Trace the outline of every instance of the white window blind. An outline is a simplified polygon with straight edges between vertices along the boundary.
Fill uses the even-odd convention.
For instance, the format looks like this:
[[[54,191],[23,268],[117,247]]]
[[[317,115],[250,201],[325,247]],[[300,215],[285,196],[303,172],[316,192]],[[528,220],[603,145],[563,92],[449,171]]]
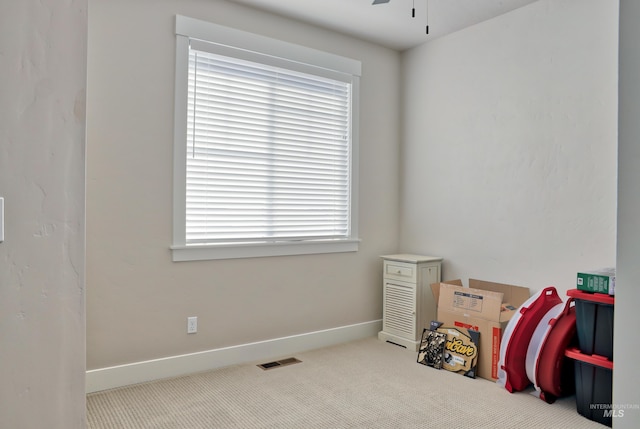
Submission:
[[[351,166],[351,109],[352,87],[350,82],[199,50],[191,46],[189,50],[186,155],[186,244],[249,243],[343,239],[350,237]]]

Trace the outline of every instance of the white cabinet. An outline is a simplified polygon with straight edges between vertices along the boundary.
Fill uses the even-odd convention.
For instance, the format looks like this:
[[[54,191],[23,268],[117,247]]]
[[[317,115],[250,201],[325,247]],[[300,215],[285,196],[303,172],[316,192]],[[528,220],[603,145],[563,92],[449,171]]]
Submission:
[[[428,328],[431,320],[436,320],[436,303],[431,290],[430,285],[441,281],[441,264],[442,258],[437,257],[407,254],[383,255],[383,330],[377,335],[380,340],[394,343],[408,348],[417,351],[420,343],[423,328]]]

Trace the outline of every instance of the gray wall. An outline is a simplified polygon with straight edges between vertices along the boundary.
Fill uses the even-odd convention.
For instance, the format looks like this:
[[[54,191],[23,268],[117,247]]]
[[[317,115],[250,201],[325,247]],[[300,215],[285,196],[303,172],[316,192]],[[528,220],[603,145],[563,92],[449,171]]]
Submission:
[[[617,281],[614,328],[614,383],[613,399],[614,403],[623,406],[629,405],[636,408],[622,408],[625,417],[614,419],[614,429],[635,428],[640,427],[640,389],[638,389],[640,350],[637,346],[637,330],[640,325],[640,312],[638,308],[640,301],[640,265],[639,261],[640,249],[640,164],[640,61],[640,29],[637,24],[640,19],[640,3],[636,0],[621,0],[620,5],[620,44],[619,121],[618,237],[617,254]]]
[[[188,276],[195,263],[167,269],[170,220],[165,213],[170,180],[165,175],[171,159],[163,135],[167,130],[165,110],[156,126],[128,133],[126,129],[135,119],[152,120],[144,115],[120,115],[109,103],[132,103],[141,96],[156,96],[147,84],[134,96],[125,93],[143,80],[110,63],[118,54],[128,59],[126,51],[98,59],[110,50],[106,40],[95,40],[92,66],[106,69],[95,74],[95,96],[107,96],[107,107],[94,103],[94,115],[107,114],[93,125],[94,159],[88,186],[93,188],[93,270],[93,347],[97,353],[117,344],[117,351],[104,360],[96,359],[95,366],[203,348],[231,342],[228,329],[245,341],[269,334],[253,327],[273,321],[273,313],[246,317],[235,315],[229,327],[225,307],[257,309],[262,285],[278,296],[267,301],[287,316],[275,317],[276,334],[332,326],[379,317],[378,254],[396,250],[398,187],[396,122],[386,119],[398,107],[393,76],[398,73],[395,53],[312,28],[249,11],[223,2],[188,1],[179,13],[202,12],[212,21],[262,32],[285,39],[293,34],[311,46],[354,56],[384,70],[370,77],[369,88],[377,86],[374,104],[386,99],[389,108],[364,107],[366,120],[377,126],[363,129],[362,175],[371,185],[363,185],[361,222],[366,245],[363,257],[349,258],[343,263],[330,256],[273,259],[273,264],[248,261],[206,264]],[[72,428],[84,426],[84,111],[86,20],[87,0],[66,4],[29,1],[0,3],[0,195],[6,199],[6,238],[0,245],[0,375],[0,428]],[[632,280],[640,275],[635,256],[640,252],[637,222],[639,216],[638,137],[640,55],[637,47],[640,6],[635,0],[621,0],[619,192],[616,327],[616,339],[626,338],[629,329],[640,324],[636,305],[640,298]],[[92,2],[92,24],[101,37],[114,36],[113,29],[132,30],[145,21],[142,15],[149,2],[100,1]],[[627,343],[617,339],[614,399],[617,404],[640,404],[634,376],[640,355]],[[205,325],[223,339],[186,342],[179,338],[184,329],[183,316],[199,310],[218,315]],[[168,41],[169,16],[179,9],[176,4],[151,16],[161,18],[154,31],[139,31],[133,51],[144,49],[160,50],[153,42],[158,34]],[[123,180],[133,191],[104,184],[120,174],[130,177],[144,166],[143,185],[133,180]],[[147,165],[135,145],[139,142],[148,150],[151,141],[162,141],[159,155]],[[603,211],[604,258],[610,257],[610,211]],[[145,70],[153,72],[172,65],[173,58],[160,53]],[[637,411],[615,421],[615,428],[637,427]],[[149,354],[142,353],[131,338],[149,345],[146,334],[161,345]],[[160,205],[147,201],[122,209],[122,196],[162,201]],[[138,81],[113,85],[115,95],[108,94],[109,72],[120,72],[115,81]],[[414,245],[414,250],[445,251],[444,243]],[[319,287],[329,283],[348,288],[330,287],[336,299],[330,301]],[[337,317],[320,318],[314,311],[336,307]],[[405,176],[405,199],[423,196],[411,193],[410,176]],[[596,33],[606,27],[601,20],[582,34]],[[349,317],[352,305],[361,298],[366,301]],[[290,299],[310,315],[289,309]],[[467,273],[458,267],[447,267],[452,275]],[[159,218],[147,209],[163,206]],[[168,317],[172,326],[153,326]],[[136,150],[127,153],[121,137]],[[556,12],[550,2],[542,2],[548,12]],[[164,70],[159,83],[171,81]],[[193,280],[199,276],[209,276],[207,283]],[[114,46],[125,47],[122,34]],[[460,173],[460,166],[454,164],[450,174]],[[287,321],[304,325],[293,330]],[[304,303],[319,299],[321,307]],[[611,19],[608,5],[602,19]],[[145,180],[161,182],[160,186],[149,185]],[[607,124],[602,137],[612,134]],[[154,288],[140,287],[141,282],[152,284]],[[160,263],[161,275],[152,271]],[[124,119],[131,121],[110,129]],[[588,3],[600,8],[605,2]],[[265,275],[277,278],[265,283]],[[595,252],[593,262],[603,259]],[[293,265],[292,274],[282,273]],[[132,354],[123,349],[133,345]],[[277,304],[283,295],[286,304]]]
[[[5,198],[5,241],[0,244],[0,428],[15,429],[49,428],[72,429],[85,427],[85,305],[84,186],[86,55],[87,29],[87,0],[64,2],[52,0],[0,1],[0,196]]]
[[[87,365],[91,369],[243,344],[376,320],[382,316],[381,254],[397,251],[398,236],[399,176],[398,170],[400,53],[331,32],[250,9],[231,2],[213,0],[152,1],[92,0],[89,14],[87,208]],[[172,209],[173,102],[175,50],[174,17],[176,13],[308,46],[362,61],[361,98],[359,232],[362,240],[359,252],[355,253],[171,263]],[[186,316],[198,316],[198,334],[186,335]]]
[[[443,277],[447,279],[471,277],[526,286],[535,291],[554,284],[563,296],[566,289],[575,288],[576,271],[615,266],[617,135],[617,64],[618,4],[608,0],[561,1],[543,0],[411,50],[403,55],[403,113],[401,249],[444,256]]]

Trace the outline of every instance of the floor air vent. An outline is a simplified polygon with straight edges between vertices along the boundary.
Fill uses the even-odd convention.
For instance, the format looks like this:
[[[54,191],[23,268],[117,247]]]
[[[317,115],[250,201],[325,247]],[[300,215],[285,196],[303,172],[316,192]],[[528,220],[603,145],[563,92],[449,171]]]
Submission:
[[[264,370],[266,370],[271,369],[283,366],[292,365],[290,364],[300,363],[301,361],[293,357],[292,357],[280,360],[256,365]]]
[[[407,347],[404,345],[399,344],[391,341],[389,340],[385,341],[390,344],[392,344],[406,349]]]

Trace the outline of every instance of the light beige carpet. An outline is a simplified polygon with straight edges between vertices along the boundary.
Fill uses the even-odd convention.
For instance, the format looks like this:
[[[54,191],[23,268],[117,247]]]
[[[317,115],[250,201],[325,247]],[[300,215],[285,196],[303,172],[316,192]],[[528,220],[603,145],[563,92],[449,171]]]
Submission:
[[[482,428],[589,429],[606,427],[581,416],[576,412],[575,397],[564,398],[553,404],[548,404],[526,392],[511,394],[496,384],[483,379],[472,379],[442,370],[438,370],[416,363],[417,353],[372,338],[294,355],[303,362],[264,371],[251,363],[173,379],[158,381],[91,394],[87,396],[88,428],[239,429],[387,428],[437,428],[441,429]]]

